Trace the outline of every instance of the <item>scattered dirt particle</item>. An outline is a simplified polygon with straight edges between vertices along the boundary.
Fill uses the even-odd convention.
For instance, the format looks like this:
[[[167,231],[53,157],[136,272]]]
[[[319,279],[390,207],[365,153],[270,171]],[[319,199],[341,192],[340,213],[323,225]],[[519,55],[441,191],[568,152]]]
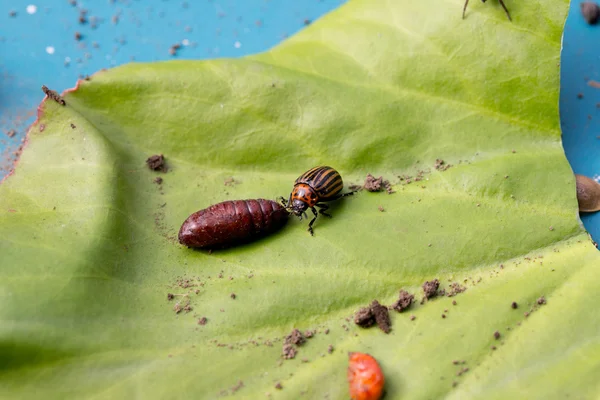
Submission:
[[[278,390],[282,390],[283,388],[283,387],[281,383],[282,382],[278,382],[275,384],[275,388]]]
[[[577,96],[578,99],[583,99],[584,97],[583,93],[578,93]]]
[[[458,382],[457,381],[453,381],[452,386],[452,387],[456,387],[458,384]]]
[[[83,36],[80,32],[75,32],[74,37],[76,41],[78,41],[82,40]]]
[[[230,178],[225,179],[224,184],[226,186],[234,186],[232,185],[239,183],[232,177],[228,177]]]
[[[457,376],[460,376],[469,371],[469,368],[467,367],[462,368],[458,373],[457,371]]]
[[[307,363],[310,361],[306,358],[302,358],[301,361],[303,363]]]
[[[332,354],[334,350],[333,344],[332,346],[331,344],[329,345],[327,350],[329,354]]]
[[[71,122],[70,126],[73,130],[74,129],[77,127],[72,123]]]
[[[282,348],[282,354],[285,360],[286,359],[292,359],[296,357],[297,351],[295,347],[293,345],[289,344],[284,344]]]
[[[444,160],[440,159],[436,159],[435,161],[434,168],[437,170],[441,171],[445,171],[453,165],[449,164],[446,164]]]
[[[460,363],[460,361],[458,360],[454,360],[451,362],[455,365],[459,365]]]
[[[551,225],[549,228],[550,231],[553,231],[554,229],[553,225],[552,227]]]
[[[64,106],[66,105],[66,104],[65,100],[55,91],[51,90],[47,87],[48,86],[42,85],[42,89],[48,98],[53,100],[58,103]]]
[[[306,330],[304,333],[305,338],[312,338],[315,334],[315,332],[316,331],[308,329],[310,330]]]
[[[169,50],[169,54],[174,56],[176,55],[178,50],[181,48],[181,44],[177,43],[171,46]]]
[[[494,339],[499,340],[501,336],[501,335],[499,331],[495,331],[493,335],[494,337]]]
[[[154,183],[159,185],[163,183],[163,178],[159,177],[156,177],[153,181]]]
[[[13,129],[11,129],[6,132],[6,135],[10,138],[14,137],[16,135],[16,131]]]
[[[206,324],[208,320],[206,317],[203,317],[198,320],[198,324],[203,326],[206,325]]]
[[[424,293],[424,297],[422,302],[429,299],[437,296],[439,287],[439,279],[435,279],[431,281],[426,281],[422,286],[423,291]]]
[[[397,311],[397,312],[401,312],[409,308],[411,305],[414,299],[414,295],[411,294],[404,290],[400,290],[398,300],[394,303],[392,304],[391,308]]]
[[[463,292],[467,290],[466,286],[461,286],[458,282],[454,282],[450,284],[450,287],[446,293],[447,298],[448,297],[452,297]]]
[[[385,210],[382,206],[378,206],[378,210],[381,212],[384,212]]]
[[[45,124],[40,124],[39,128],[39,132],[43,132],[45,129]]]
[[[9,10],[9,17],[16,17],[17,13],[15,10],[11,10],[10,12]]]
[[[445,316],[447,315],[443,314],[440,316],[444,319],[447,317]]]
[[[371,305],[371,309],[373,314],[375,318],[375,321],[379,327],[383,332],[388,333],[391,331],[391,320],[390,320],[388,308],[382,305],[376,300],[374,300]]]
[[[546,300],[544,296],[541,296],[541,297],[537,299],[537,303],[538,305],[542,305],[546,304]]]
[[[491,348],[491,350],[496,350],[497,349],[496,346],[492,345]]]
[[[531,314],[529,312],[525,312],[524,315],[525,319],[526,318]]]
[[[596,3],[592,2],[582,2],[580,5],[582,14],[584,18],[588,24],[593,25],[597,23],[600,17],[600,7]]]
[[[165,172],[167,171],[167,169],[164,157],[161,153],[160,155],[153,155],[149,157],[146,161],[147,166],[152,170],[156,171]]]
[[[175,296],[171,293],[168,293],[167,296],[167,300],[169,301],[173,300]]]
[[[305,342],[305,339],[303,335],[298,329],[294,329],[291,333],[286,336],[285,339],[284,343],[287,344],[292,344],[300,346],[301,345]]]
[[[452,305],[457,305],[457,304],[456,300],[453,300],[452,303]]]
[[[230,295],[231,299],[234,299],[235,300],[237,296],[236,295],[235,293],[231,293]]]
[[[305,26],[307,26],[311,24],[311,20],[309,19],[305,19],[303,22]]]
[[[514,302],[511,303],[511,307],[514,309],[517,309],[518,307],[518,306],[517,302],[512,301]]]
[[[417,318],[416,317],[415,315],[411,315],[410,318],[411,321],[413,321]]]
[[[232,387],[231,388],[231,392],[234,393],[241,389],[244,385],[243,381],[240,380],[237,384]]]
[[[329,335],[330,329],[328,328],[327,329],[326,328],[324,332],[327,336],[328,333]]]

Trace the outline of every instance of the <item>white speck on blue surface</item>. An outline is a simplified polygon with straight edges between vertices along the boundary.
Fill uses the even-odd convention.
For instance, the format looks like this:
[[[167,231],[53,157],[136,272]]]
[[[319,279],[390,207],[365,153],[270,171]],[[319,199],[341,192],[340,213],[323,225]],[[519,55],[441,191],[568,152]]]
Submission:
[[[240,48],[241,47],[241,43],[238,41],[237,40],[234,44],[235,49],[236,48]]]
[[[52,46],[47,46],[46,48],[46,52],[51,55],[54,54],[55,50],[56,49]]]
[[[36,13],[37,11],[37,6],[35,5],[28,5],[26,8],[26,12],[31,15]]]
[[[182,45],[184,46],[188,46],[190,42],[189,41],[188,39],[183,39],[182,41]]]

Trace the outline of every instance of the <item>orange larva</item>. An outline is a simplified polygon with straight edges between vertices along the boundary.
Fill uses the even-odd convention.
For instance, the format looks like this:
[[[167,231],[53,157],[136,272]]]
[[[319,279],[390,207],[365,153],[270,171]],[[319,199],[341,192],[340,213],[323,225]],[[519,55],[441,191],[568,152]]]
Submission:
[[[385,379],[380,367],[375,359],[369,354],[354,352],[350,352],[349,356],[348,379],[349,383],[350,395],[352,400],[377,400],[381,398],[383,394]]]

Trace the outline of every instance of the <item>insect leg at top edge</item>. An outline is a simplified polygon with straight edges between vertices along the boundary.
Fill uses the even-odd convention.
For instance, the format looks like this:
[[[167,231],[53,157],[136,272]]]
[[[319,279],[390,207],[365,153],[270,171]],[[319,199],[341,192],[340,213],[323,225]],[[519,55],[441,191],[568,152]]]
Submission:
[[[512,19],[510,15],[509,11],[506,6],[503,0],[498,0],[500,4],[503,8],[510,22],[511,21],[512,23]],[[469,0],[465,0],[465,1],[463,8],[463,12],[462,17],[464,20],[468,2],[469,4]],[[488,0],[482,0],[483,4],[484,3]]]

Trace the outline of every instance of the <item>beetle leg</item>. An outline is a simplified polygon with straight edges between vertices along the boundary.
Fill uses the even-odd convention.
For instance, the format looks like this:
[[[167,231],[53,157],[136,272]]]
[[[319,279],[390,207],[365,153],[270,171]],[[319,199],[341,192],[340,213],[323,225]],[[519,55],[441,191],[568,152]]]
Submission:
[[[283,205],[285,206],[283,207],[287,207],[288,203],[288,202],[283,196],[280,196],[276,199]]]
[[[326,200],[328,201],[332,201],[340,199],[340,198],[350,196],[355,194],[358,190],[356,190],[354,191],[345,193],[337,195],[337,196],[331,199]]]
[[[331,218],[332,216],[328,213],[325,211],[329,209],[329,205],[325,204],[316,204],[316,207],[319,207],[319,214],[321,214]]]
[[[512,21],[510,14],[508,10],[503,1],[504,0],[499,0],[499,2],[505,11],[507,16],[510,22],[511,21]]]
[[[465,4],[464,4],[462,17],[463,19],[465,18],[465,14],[466,10],[469,0],[465,0]]]
[[[314,236],[314,232],[312,226],[315,221],[317,218],[318,214],[315,208],[313,207],[311,207],[311,211],[313,212],[314,216],[314,218],[309,222],[308,231],[310,232],[311,236]]]

